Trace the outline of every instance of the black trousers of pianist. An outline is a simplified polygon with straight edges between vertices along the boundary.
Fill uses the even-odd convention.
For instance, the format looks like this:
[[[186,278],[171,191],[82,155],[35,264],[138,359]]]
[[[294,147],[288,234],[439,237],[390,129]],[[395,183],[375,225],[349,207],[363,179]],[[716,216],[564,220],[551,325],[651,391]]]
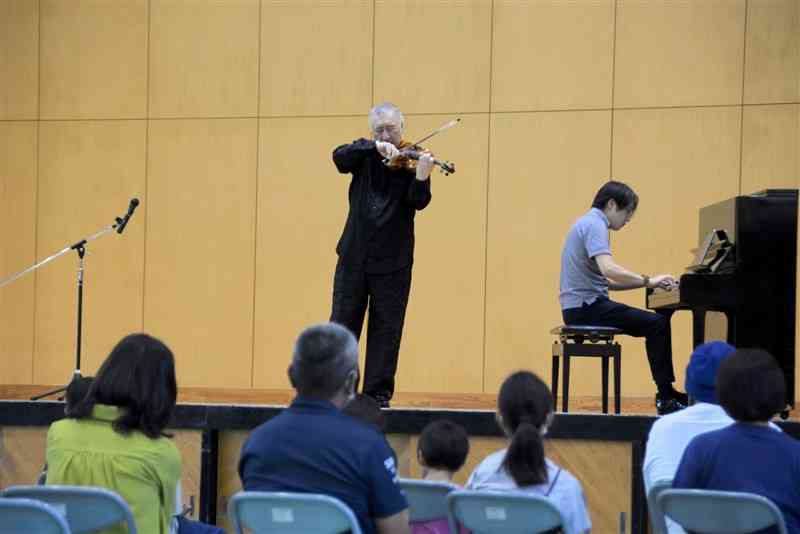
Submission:
[[[584,303],[581,307],[562,310],[562,315],[565,325],[578,325],[603,326],[619,328],[627,335],[646,338],[646,350],[652,376],[659,389],[669,389],[671,384],[675,380],[672,356],[671,331],[669,319],[657,313],[643,310],[610,300],[606,297],[600,297],[590,304]]]
[[[353,267],[338,261],[334,277],[332,310],[330,320],[348,328],[359,339],[361,334],[365,315],[368,307],[367,343],[362,393],[391,400],[395,386],[395,377],[404,321],[411,285],[411,265],[389,273],[369,273],[362,267]]]

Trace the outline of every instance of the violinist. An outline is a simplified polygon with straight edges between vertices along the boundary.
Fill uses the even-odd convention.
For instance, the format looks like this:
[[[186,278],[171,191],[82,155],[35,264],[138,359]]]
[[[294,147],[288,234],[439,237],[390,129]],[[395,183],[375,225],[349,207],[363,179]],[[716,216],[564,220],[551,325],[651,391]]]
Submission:
[[[434,158],[429,153],[416,153],[412,159],[401,153],[404,118],[399,108],[388,102],[371,108],[367,118],[373,139],[362,138],[335,148],[332,160],[341,174],[351,174],[349,189],[349,213],[336,249],[338,257],[334,278],[331,320],[347,327],[359,339],[367,309],[369,313],[367,329],[367,348],[362,393],[372,397],[383,407],[388,407],[393,394],[401,337],[410,289],[414,246],[414,220],[416,211],[424,209],[431,201],[430,173],[434,165]]]

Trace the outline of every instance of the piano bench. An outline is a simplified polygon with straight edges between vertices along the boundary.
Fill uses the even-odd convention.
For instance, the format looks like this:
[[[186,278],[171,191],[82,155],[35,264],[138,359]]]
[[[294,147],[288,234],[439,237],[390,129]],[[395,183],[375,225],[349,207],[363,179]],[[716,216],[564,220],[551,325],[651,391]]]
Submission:
[[[551,334],[558,336],[552,347],[552,391],[555,408],[557,407],[559,374],[559,358],[563,358],[563,377],[562,412],[568,412],[570,362],[572,357],[597,357],[602,358],[602,413],[608,413],[608,375],[609,359],[613,357],[614,379],[614,393],[615,397],[614,412],[619,415],[621,402],[620,394],[621,390],[621,347],[613,338],[623,333],[620,329],[610,327],[579,325],[562,325],[551,330]]]

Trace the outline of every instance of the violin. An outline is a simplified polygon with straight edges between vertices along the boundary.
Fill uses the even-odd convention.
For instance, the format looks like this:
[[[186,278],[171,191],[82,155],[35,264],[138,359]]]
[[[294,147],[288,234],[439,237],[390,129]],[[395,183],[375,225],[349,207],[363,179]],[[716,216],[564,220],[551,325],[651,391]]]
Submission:
[[[430,151],[416,144],[404,141],[402,141],[398,147],[400,154],[392,160],[384,160],[384,162],[390,169],[403,169],[411,171],[415,171],[420,157],[424,154],[433,155]],[[434,158],[433,162],[435,166],[439,167],[441,172],[446,176],[455,173],[455,165],[451,162],[441,160]]]
[[[418,141],[413,143],[402,141],[398,147],[400,155],[393,160],[384,159],[384,164],[393,169],[403,169],[415,171],[420,157],[424,154],[428,154],[433,155],[430,151],[422,147],[421,143],[442,132],[458,124],[462,120],[459,117],[446,123]],[[455,165],[451,162],[440,160],[434,158],[433,164],[440,167],[440,171],[446,176],[455,173]]]

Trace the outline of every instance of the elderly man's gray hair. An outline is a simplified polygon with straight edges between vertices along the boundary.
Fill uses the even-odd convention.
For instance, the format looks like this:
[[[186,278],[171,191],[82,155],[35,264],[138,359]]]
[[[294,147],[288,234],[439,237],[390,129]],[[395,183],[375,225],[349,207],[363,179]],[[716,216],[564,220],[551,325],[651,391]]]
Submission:
[[[388,115],[396,115],[400,122],[400,127],[403,128],[404,124],[404,116],[397,106],[388,102],[384,102],[373,107],[368,114],[368,121],[370,129],[374,129],[374,125],[378,118]]]
[[[289,376],[293,386],[300,395],[328,399],[333,397],[343,386],[350,372],[358,367],[358,344],[356,338],[347,328],[335,323],[324,323],[309,327],[302,332],[295,343],[292,361],[289,371]]]

